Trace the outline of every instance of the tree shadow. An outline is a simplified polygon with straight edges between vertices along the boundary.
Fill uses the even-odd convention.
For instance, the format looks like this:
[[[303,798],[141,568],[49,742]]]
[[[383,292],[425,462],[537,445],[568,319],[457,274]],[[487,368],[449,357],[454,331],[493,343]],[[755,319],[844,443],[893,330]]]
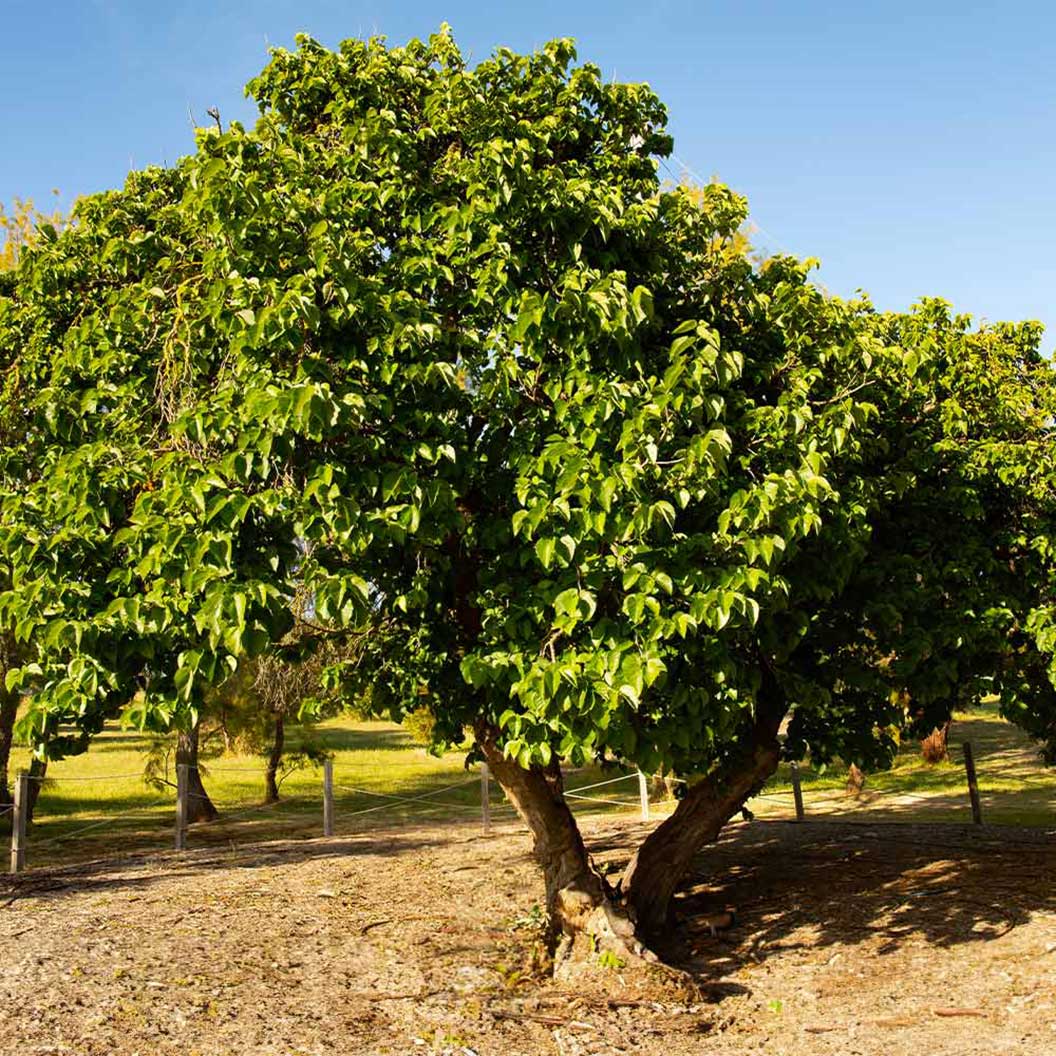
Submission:
[[[397,855],[415,852],[448,843],[452,834],[434,829],[420,830],[395,828],[322,839],[280,839],[235,846],[221,842],[185,852],[160,852],[157,848],[37,870],[14,876],[0,876],[0,908],[11,905],[23,898],[49,900],[75,893],[129,893],[149,888],[158,882],[181,878],[200,883],[217,868],[254,870],[271,865],[291,865],[310,860],[339,859],[383,853]]]
[[[675,901],[687,966],[701,981],[714,982],[790,949],[818,951],[837,946],[856,946],[868,941],[874,953],[881,957],[914,940],[939,948],[994,941],[1039,913],[1056,913],[1056,891],[1050,879],[1056,866],[1056,842],[1046,832],[943,824],[902,824],[890,821],[880,824],[758,822],[733,826],[722,840],[700,856],[695,876]],[[734,910],[737,924],[728,931],[715,933],[708,922],[727,907]]]

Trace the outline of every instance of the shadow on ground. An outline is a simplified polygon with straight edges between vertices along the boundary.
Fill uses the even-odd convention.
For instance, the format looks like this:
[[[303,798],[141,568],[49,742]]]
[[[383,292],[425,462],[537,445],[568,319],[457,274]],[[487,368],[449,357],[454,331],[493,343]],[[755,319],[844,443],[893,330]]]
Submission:
[[[808,948],[814,956],[827,947],[854,946],[868,940],[877,955],[891,954],[909,941],[942,948],[995,941],[1040,913],[1056,914],[1056,887],[1050,882],[1056,868],[1056,840],[1045,831],[936,824],[855,824],[822,821],[802,824],[776,822],[737,826],[700,857],[693,880],[676,900],[688,965],[703,981],[720,980],[748,965],[757,965],[776,955]],[[713,936],[704,917],[726,908],[736,911],[735,928]]]

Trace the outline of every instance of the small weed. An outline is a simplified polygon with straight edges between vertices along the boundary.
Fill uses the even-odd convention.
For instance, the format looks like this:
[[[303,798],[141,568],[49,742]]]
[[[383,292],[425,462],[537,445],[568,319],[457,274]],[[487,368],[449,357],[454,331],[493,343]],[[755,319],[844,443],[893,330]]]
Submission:
[[[768,1002],[767,1007],[769,1011],[779,1016],[783,1011],[783,1001],[779,999],[773,999]]]
[[[610,950],[603,950],[598,955],[597,962],[602,968],[617,969],[625,968],[625,963],[623,959]]]
[[[536,931],[543,931],[546,927],[546,920],[541,906],[536,902],[525,915],[512,920],[507,929],[510,933],[521,930]]]
[[[503,964],[497,964],[494,969],[499,975],[502,980],[504,986],[508,989],[515,989],[520,983],[524,981],[524,973],[519,969]]]

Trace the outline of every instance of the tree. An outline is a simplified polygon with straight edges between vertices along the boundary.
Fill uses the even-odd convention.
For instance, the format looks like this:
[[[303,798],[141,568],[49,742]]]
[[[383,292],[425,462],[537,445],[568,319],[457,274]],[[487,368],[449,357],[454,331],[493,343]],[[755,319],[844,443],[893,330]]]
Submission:
[[[607,83],[562,40],[526,57],[504,49],[470,70],[445,30],[425,44],[347,41],[334,53],[303,37],[296,52],[279,51],[249,88],[262,110],[256,127],[200,132],[197,152],[176,167],[132,174],[124,189],[81,202],[76,227],[26,253],[13,294],[0,304],[0,351],[14,363],[0,410],[32,421],[1,466],[0,548],[13,568],[0,616],[35,656],[8,680],[36,679],[32,727],[52,755],[76,749],[136,690],[143,721],[193,725],[205,699],[247,657],[267,656],[292,628],[297,592],[306,592],[322,635],[358,634],[360,655],[330,668],[330,686],[370,687],[372,705],[398,717],[428,701],[438,742],[460,743],[466,728],[533,834],[555,932],[587,934],[625,955],[666,928],[675,889],[696,854],[774,771],[782,754],[882,765],[915,707],[932,721],[955,683],[999,692],[1005,712],[1038,735],[1053,736],[1051,565],[1053,376],[1032,325],[971,328],[938,301],[897,316],[826,296],[809,282],[809,261],[751,261],[743,248],[744,200],[724,187],[662,190],[654,158],[670,151],[663,106],[647,86]],[[674,812],[645,839],[615,887],[594,871],[563,791],[560,765],[596,758],[692,779]]]
[[[282,649],[244,660],[235,674],[220,686],[215,696],[212,719],[227,745],[265,757],[265,802],[272,803],[280,800],[279,787],[284,775],[301,766],[322,761],[327,753],[312,735],[312,725],[321,718],[331,717],[346,709],[345,702],[335,695],[322,693],[321,679],[325,664],[347,658],[349,649],[339,649],[332,641],[306,642],[313,634],[301,623],[287,639]],[[287,737],[292,726],[298,735],[296,751],[290,752]]]
[[[36,242],[38,228],[48,224],[51,230],[59,230],[63,225],[63,215],[57,210],[48,215],[38,211],[31,200],[16,198],[9,212],[0,202],[0,296],[14,282],[13,271],[23,250]],[[24,662],[23,651],[10,633],[0,629],[0,806],[12,802],[8,771],[11,750],[14,742],[14,730],[21,694],[7,690],[5,683],[7,672]],[[0,589],[7,589],[9,572],[0,554]],[[34,760],[32,772],[34,776],[43,777],[43,764]],[[39,787],[39,782],[34,785],[29,806],[31,815]],[[2,430],[0,430],[0,443],[6,442]]]
[[[32,199],[15,198],[9,210],[0,202],[0,273],[9,273],[15,268],[22,252],[36,242],[40,228],[46,226],[54,231],[61,230],[65,222],[64,214],[57,208],[49,215],[37,209]],[[59,192],[55,190],[53,194],[58,197]]]

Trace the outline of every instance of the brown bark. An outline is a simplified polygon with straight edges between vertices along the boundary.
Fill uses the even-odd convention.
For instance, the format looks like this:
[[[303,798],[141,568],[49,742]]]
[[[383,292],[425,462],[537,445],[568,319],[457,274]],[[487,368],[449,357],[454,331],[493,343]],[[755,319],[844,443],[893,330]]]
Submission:
[[[282,714],[276,714],[274,722],[274,735],[271,749],[268,759],[266,771],[266,790],[265,803],[276,803],[279,799],[277,774],[282,761],[285,737],[284,732],[284,719]]]
[[[204,786],[198,766],[199,726],[197,724],[188,732],[180,732],[178,736],[176,755],[177,764],[186,764],[188,768],[188,823],[194,823],[215,820],[218,816],[218,812],[212,803]]]
[[[930,764],[942,762],[948,759],[948,737],[952,721],[952,717],[941,726],[935,727],[931,734],[921,740],[921,749],[924,760]]]
[[[535,856],[544,874],[548,916],[555,941],[561,933],[571,938],[589,934],[595,943],[624,957],[654,958],[635,938],[633,925],[612,899],[609,887],[593,867],[575,819],[564,798],[562,776],[557,759],[547,768],[535,765],[528,769],[507,758],[497,744],[496,731],[482,725],[477,728],[477,741],[491,770],[520,816],[533,834]]]
[[[785,698],[772,672],[766,668],[756,704],[756,714],[742,749],[691,786],[672,814],[653,830],[633,855],[621,880],[620,888],[634,918],[639,936],[654,937],[662,935],[669,923],[672,897],[700,848],[716,839],[731,817],[740,811],[746,801],[776,769],[780,757],[778,731],[787,707]]]

